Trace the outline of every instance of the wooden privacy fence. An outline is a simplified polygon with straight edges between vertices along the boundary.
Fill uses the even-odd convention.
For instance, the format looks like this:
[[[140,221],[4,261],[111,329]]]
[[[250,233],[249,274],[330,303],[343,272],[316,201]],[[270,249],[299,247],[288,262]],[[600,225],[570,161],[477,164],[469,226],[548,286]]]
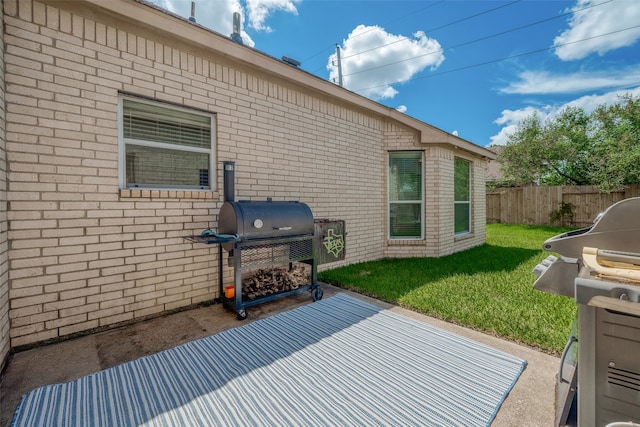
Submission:
[[[602,193],[594,186],[564,186],[530,187],[497,189],[486,194],[486,207],[487,223],[493,223],[586,227],[592,224],[596,216],[614,203],[627,198],[640,196],[640,185],[632,185],[620,191],[609,193]]]

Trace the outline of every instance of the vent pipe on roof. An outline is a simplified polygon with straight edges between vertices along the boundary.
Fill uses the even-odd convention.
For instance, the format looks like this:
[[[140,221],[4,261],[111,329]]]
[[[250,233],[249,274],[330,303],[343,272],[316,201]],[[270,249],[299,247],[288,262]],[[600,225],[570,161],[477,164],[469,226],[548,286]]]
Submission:
[[[230,36],[231,40],[232,40],[237,43],[242,45],[243,43],[241,35],[241,17],[239,12],[234,12],[233,15],[233,32]]]
[[[294,59],[286,56],[282,56],[281,60],[286,63],[295,67],[299,67],[301,64],[301,62]]]
[[[191,15],[189,19],[190,22],[196,22],[195,15],[195,1],[192,1],[191,4]]]
[[[342,65],[341,54],[341,50],[340,46],[336,43],[337,62],[338,72],[338,79],[339,79],[338,83],[340,87],[343,87],[343,82]]]

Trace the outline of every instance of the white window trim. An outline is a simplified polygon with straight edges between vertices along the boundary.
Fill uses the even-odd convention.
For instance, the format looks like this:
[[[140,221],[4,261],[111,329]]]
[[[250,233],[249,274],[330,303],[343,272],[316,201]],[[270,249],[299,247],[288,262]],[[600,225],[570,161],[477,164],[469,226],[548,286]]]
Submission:
[[[387,239],[394,242],[401,241],[415,241],[424,240],[425,228],[425,169],[424,152],[417,150],[394,150],[387,152],[387,167],[386,165],[387,180]],[[391,201],[389,198],[389,189],[391,185],[390,162],[390,155],[395,152],[413,152],[420,153],[421,173],[421,181],[422,187],[420,205],[420,237],[392,237],[390,228],[391,206],[392,204],[414,204],[418,201]]]
[[[144,98],[128,95],[121,94],[118,98],[117,127],[118,125],[118,180],[120,189],[163,190],[206,191],[212,191],[216,190],[217,175],[215,166],[217,162],[216,157],[217,148],[216,145],[216,125],[215,114],[196,109],[187,108],[156,100],[149,100]],[[126,146],[127,142],[140,146],[170,149],[176,149],[176,145],[151,141],[132,139],[125,140],[124,136],[123,115],[123,108],[124,100],[128,100],[151,105],[157,105],[167,109],[186,112],[192,114],[196,114],[209,117],[211,125],[211,149],[204,149],[196,147],[180,146],[181,151],[204,153],[209,153],[209,188],[203,189],[199,189],[194,187],[166,186],[127,187],[126,180]]]

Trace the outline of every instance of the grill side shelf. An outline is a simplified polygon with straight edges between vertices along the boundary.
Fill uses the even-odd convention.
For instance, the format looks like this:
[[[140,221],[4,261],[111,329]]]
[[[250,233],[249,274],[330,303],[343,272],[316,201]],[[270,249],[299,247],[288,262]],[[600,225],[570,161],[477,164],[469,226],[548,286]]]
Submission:
[[[213,236],[191,235],[183,236],[184,239],[193,243],[210,244],[220,244],[230,242],[237,240],[235,237],[228,237],[224,238]]]

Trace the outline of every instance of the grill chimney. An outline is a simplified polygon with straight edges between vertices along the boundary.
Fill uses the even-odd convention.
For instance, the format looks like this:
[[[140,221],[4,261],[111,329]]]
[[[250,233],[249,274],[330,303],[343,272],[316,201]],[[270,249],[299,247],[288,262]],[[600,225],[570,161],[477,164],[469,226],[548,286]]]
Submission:
[[[231,161],[223,161],[224,167],[223,175],[224,181],[224,202],[233,202],[235,198],[234,194],[235,192],[235,162]]]

